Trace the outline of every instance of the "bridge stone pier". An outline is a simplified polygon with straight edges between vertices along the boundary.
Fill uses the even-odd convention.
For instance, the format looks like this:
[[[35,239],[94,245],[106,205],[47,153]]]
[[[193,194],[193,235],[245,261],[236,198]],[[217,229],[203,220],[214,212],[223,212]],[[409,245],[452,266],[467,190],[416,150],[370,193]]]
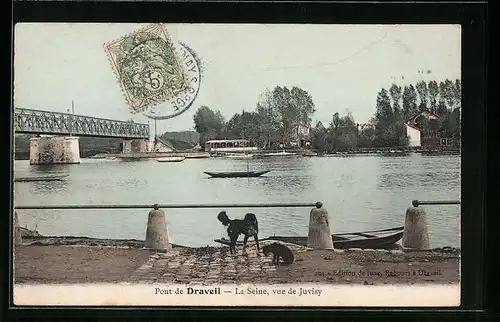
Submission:
[[[149,152],[153,151],[154,141],[150,141],[146,139],[134,139],[132,140],[127,140],[123,141],[123,147],[122,152],[125,153],[138,153]]]
[[[34,165],[43,164],[80,164],[79,137],[73,137],[49,136],[47,137],[36,137],[30,139],[30,164]]]
[[[15,107],[14,130],[16,134],[37,134],[38,136],[30,140],[30,164],[80,164],[79,137],[121,138],[127,140],[124,144],[123,152],[148,152],[152,150],[153,142],[149,142],[149,124],[136,123],[132,120],[128,121],[121,121],[73,114],[19,108]]]

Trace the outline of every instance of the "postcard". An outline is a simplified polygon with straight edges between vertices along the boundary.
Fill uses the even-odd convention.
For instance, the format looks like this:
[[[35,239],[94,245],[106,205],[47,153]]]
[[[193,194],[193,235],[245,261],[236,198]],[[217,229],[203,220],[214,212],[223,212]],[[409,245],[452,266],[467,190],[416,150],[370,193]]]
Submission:
[[[291,307],[386,306],[391,307],[460,306],[461,27],[455,25],[226,24],[158,23],[18,23],[14,30],[14,101],[15,157],[13,294],[15,305],[181,306],[214,307],[226,306]]]

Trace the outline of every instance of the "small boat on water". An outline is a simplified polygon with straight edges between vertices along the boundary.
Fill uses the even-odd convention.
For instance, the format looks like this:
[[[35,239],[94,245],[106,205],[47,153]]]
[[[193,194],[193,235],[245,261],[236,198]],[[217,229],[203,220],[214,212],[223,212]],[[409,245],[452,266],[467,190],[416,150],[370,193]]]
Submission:
[[[206,174],[212,177],[217,178],[227,178],[248,177],[258,177],[271,171],[272,170],[266,170],[262,171],[245,171],[225,172],[203,172]]]
[[[409,151],[395,150],[389,150],[391,151],[382,152],[381,155],[384,156],[406,156],[410,154],[410,152]]]
[[[61,181],[65,178],[69,176],[69,174],[60,174],[62,175],[58,175],[38,176],[32,176],[20,177],[14,178],[14,182],[25,182],[44,181]]]
[[[253,154],[227,154],[223,156],[226,158],[235,159],[249,159],[253,158]]]
[[[185,157],[187,159],[192,159],[205,158],[209,158],[210,156],[210,154],[206,153],[198,153],[200,154],[196,153],[198,154],[186,154]]]
[[[298,155],[295,153],[283,151],[279,152],[275,152],[262,154],[263,157],[290,157]]]
[[[167,157],[154,159],[158,162],[181,162],[185,160],[186,159],[183,155],[182,157]]]
[[[397,227],[388,229],[360,232],[336,234],[333,234],[332,237],[334,248],[339,249],[359,248],[364,249],[384,249],[393,248],[398,241],[403,237],[403,233],[404,227]],[[307,236],[302,237],[286,236],[274,236],[259,240],[259,241],[272,240],[280,241],[303,246],[307,246]],[[224,237],[220,239],[215,239],[214,241],[225,245],[229,245],[230,241]],[[242,242],[237,242],[237,245],[242,245]]]

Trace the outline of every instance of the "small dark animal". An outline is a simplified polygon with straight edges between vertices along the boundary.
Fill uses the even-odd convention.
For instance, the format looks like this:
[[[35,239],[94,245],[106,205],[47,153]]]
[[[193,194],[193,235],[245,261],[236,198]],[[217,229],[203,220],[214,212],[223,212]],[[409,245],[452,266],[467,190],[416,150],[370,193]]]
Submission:
[[[227,226],[227,232],[230,239],[230,251],[232,255],[236,250],[235,244],[240,234],[244,234],[243,248],[245,248],[249,237],[254,237],[257,247],[258,251],[260,251],[260,248],[258,240],[258,223],[255,214],[251,213],[247,213],[243,219],[236,219],[230,220],[225,211],[221,211],[218,215],[218,220],[225,226]]]
[[[280,266],[280,258],[283,262],[281,263],[287,265],[294,263],[294,256],[292,251],[287,247],[286,246],[279,243],[272,243],[274,244],[267,245],[262,248],[265,256],[268,256],[269,252],[273,254],[273,257],[272,264]]]

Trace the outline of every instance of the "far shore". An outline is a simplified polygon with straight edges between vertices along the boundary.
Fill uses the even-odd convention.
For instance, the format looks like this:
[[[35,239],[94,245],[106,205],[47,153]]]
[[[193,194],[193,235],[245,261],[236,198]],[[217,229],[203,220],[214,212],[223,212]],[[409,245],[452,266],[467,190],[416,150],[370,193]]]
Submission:
[[[395,156],[403,156],[411,154],[417,154],[437,156],[444,155],[461,155],[461,151],[460,147],[450,146],[427,146],[423,147],[392,147],[364,148],[344,149],[328,152],[315,150],[299,149],[285,149],[285,151],[295,153],[299,156],[310,157],[329,157],[342,156],[370,156],[374,155]],[[214,155],[207,152],[201,151],[186,150],[184,151],[158,152],[140,152],[118,153],[101,153],[86,157],[84,158],[97,159],[115,158],[128,159],[141,159],[156,158],[176,156],[183,156],[189,158],[202,158],[213,157]],[[251,153],[256,157],[260,157],[263,154],[283,151],[283,149],[272,149],[268,150],[258,150]],[[15,160],[29,160],[28,156],[20,158],[15,158]],[[23,152],[19,155],[23,155],[29,152]]]
[[[407,155],[412,153],[426,155],[461,155],[460,148],[454,149],[397,149],[383,148],[385,149],[375,149],[353,150],[331,152],[325,153],[306,150],[307,151],[291,150],[285,150],[287,152],[296,153],[297,156],[311,157],[346,156],[377,155],[383,155],[387,156],[396,155]],[[195,158],[199,157],[200,158],[213,157],[215,156],[205,152],[188,152],[177,151],[173,152],[148,152],[126,153],[111,153],[97,154],[91,157],[96,159],[107,158],[139,159],[146,158],[153,158],[177,156],[181,156]],[[280,152],[284,150],[261,150],[263,151],[258,151],[252,152],[254,158],[263,157],[265,153]]]

